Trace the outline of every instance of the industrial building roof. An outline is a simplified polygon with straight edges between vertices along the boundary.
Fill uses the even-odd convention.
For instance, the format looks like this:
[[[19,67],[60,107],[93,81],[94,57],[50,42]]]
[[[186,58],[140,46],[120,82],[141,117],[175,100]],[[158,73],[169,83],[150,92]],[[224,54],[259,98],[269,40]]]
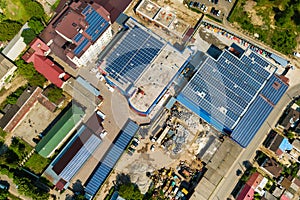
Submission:
[[[82,108],[75,104],[72,104],[66,111],[55,123],[51,128],[37,145],[35,148],[38,153],[42,156],[45,157],[49,157],[59,146],[66,138],[70,133],[75,126],[81,121],[84,115],[84,112]]]
[[[79,76],[79,77],[76,78],[76,81],[79,83],[89,91],[93,94],[98,97],[99,95],[100,97],[100,92],[97,88],[93,86],[88,82],[86,80]]]
[[[114,167],[126,148],[133,137],[136,133],[138,131],[139,127],[136,123],[130,120],[128,120],[123,128],[104,156],[104,157],[94,171],[89,178],[89,179],[85,185],[86,185],[85,189],[87,199],[91,199],[95,195],[109,175],[111,171]]]
[[[101,64],[101,68],[105,70],[109,75],[109,76],[115,80],[117,86],[123,90],[126,91],[130,85],[137,81],[143,72],[148,68],[150,64],[153,60],[159,53],[166,43],[166,42],[159,37],[155,35],[149,30],[144,27],[131,19],[126,22],[126,26],[129,26],[126,30],[124,35],[111,51],[108,54],[108,55]]]
[[[53,171],[61,178],[66,181],[70,181],[71,179],[78,171],[86,161],[92,154],[101,142],[101,139],[92,133],[93,132],[84,125],[82,125],[76,134],[61,152],[53,162]]]
[[[274,60],[274,61],[284,67],[286,67],[289,63],[290,62],[285,59],[273,53],[269,56]]]
[[[177,100],[219,130],[231,134],[232,139],[239,143],[241,146],[246,147],[250,142],[264,121],[278,102],[288,87],[278,76],[274,75],[276,68],[257,54],[248,49],[238,56],[229,51],[225,50],[215,59],[208,56],[197,57],[198,69],[192,78],[177,97]]]

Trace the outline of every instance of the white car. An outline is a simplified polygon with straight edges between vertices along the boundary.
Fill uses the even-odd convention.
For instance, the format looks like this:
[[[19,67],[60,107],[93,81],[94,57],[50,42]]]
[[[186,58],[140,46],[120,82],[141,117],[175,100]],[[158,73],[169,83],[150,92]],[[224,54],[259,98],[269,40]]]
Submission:
[[[202,11],[207,12],[208,8],[209,7],[204,7],[206,8]]]
[[[220,9],[217,13],[218,18],[219,17],[221,13],[221,11]]]
[[[139,144],[140,142],[140,140],[134,137],[133,140],[134,141]]]
[[[294,52],[293,55],[299,58],[300,58],[300,53],[296,52]]]

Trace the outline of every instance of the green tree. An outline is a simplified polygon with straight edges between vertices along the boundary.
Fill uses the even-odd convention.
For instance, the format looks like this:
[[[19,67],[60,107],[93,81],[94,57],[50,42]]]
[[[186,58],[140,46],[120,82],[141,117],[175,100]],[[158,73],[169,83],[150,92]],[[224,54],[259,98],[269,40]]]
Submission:
[[[34,30],[30,28],[29,29],[25,29],[23,30],[21,35],[24,39],[25,44],[29,45],[32,40],[36,37],[36,34]]]
[[[43,8],[41,4],[35,1],[26,1],[28,2],[24,3],[25,8],[27,13],[31,15],[33,17],[40,18],[38,19],[43,19],[45,17],[45,13]]]
[[[127,183],[125,184],[119,185],[118,188],[119,195],[127,200],[142,200],[143,198],[143,194],[141,194],[141,193],[137,186],[136,186],[132,183]]]
[[[42,21],[35,17],[34,17],[30,19],[28,23],[29,27],[36,33],[34,34],[38,34],[41,33],[42,30],[43,32],[44,26],[42,22]]]
[[[55,103],[63,97],[63,91],[62,89],[55,86],[54,86],[50,88],[49,87],[48,94],[48,98],[51,102]]]
[[[22,25],[17,22],[8,20],[7,20],[0,22],[0,41],[5,41],[10,40],[18,33],[21,28]]]
[[[38,86],[43,87],[43,86],[46,81],[45,77],[36,71],[33,65],[33,63],[28,63],[30,64],[25,63],[24,60],[18,60],[15,64],[17,65],[18,69],[17,68],[18,73],[25,77],[28,81],[28,83],[32,86]]]
[[[4,190],[1,190],[0,193],[0,199],[2,200],[6,200],[9,198],[7,198],[9,194],[8,191]]]

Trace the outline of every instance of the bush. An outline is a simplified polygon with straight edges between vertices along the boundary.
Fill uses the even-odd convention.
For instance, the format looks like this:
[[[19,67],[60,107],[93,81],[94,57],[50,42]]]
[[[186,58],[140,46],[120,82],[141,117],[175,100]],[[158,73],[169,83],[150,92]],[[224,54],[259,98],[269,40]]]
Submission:
[[[18,33],[22,26],[22,25],[17,22],[8,20],[7,20],[0,22],[0,41],[5,41],[10,40]]]
[[[47,94],[49,100],[54,103],[57,103],[63,96],[63,91],[62,89],[55,86],[54,86],[50,88],[49,88],[48,92],[48,96]]]
[[[42,32],[44,28],[44,24],[43,26],[42,20],[39,19],[35,17],[34,17],[30,19],[28,23],[28,26],[36,33],[34,34],[38,34]]]

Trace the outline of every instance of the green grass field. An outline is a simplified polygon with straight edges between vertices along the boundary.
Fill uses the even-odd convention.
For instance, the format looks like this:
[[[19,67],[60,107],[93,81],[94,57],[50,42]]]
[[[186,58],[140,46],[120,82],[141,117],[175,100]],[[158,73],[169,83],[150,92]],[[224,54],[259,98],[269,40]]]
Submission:
[[[252,16],[250,11],[246,11],[245,8],[249,2],[248,0],[238,0],[234,9],[228,18],[229,22],[236,23],[242,28],[252,34],[256,33],[260,35],[259,39],[267,44],[273,48],[285,54],[291,54],[296,47],[297,46],[296,39],[300,32],[300,4],[293,0],[276,0],[272,1],[266,0],[255,0],[255,5],[251,8]],[[258,25],[254,23],[253,13],[255,13],[261,24]]]
[[[50,163],[50,159],[43,158],[43,157],[36,153],[34,153],[28,160],[25,164],[25,168],[26,166],[29,170],[38,175],[42,174],[42,173],[48,165]]]
[[[24,6],[21,2],[20,0],[6,0],[7,4],[6,8],[4,9],[4,13],[7,18],[12,20],[19,21],[25,21],[29,20],[31,16],[29,14],[28,15]]]

